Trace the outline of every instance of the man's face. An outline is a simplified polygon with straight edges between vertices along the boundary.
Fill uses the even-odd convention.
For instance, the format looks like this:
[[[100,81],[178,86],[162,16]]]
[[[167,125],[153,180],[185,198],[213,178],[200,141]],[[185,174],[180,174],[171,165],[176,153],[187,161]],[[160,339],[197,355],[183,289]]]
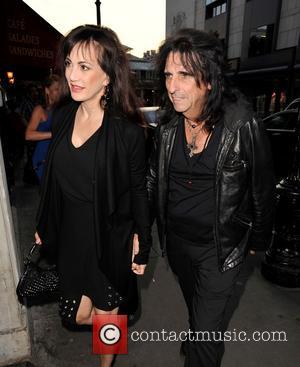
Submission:
[[[202,83],[198,86],[194,75],[191,75],[182,64],[180,52],[171,52],[168,56],[165,67],[165,79],[166,87],[170,99],[173,104],[175,110],[182,113],[186,117],[195,121],[200,114],[206,102],[208,93],[211,89],[211,85]]]

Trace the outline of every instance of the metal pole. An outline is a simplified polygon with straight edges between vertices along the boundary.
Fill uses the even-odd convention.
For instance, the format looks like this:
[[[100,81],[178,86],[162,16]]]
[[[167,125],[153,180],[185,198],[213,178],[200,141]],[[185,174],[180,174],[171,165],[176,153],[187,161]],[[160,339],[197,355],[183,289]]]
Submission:
[[[231,0],[228,0],[227,3],[227,7],[226,11],[227,15],[226,16],[226,25],[225,42],[225,50],[226,58],[228,55],[228,51],[229,39],[229,35],[231,19],[231,9],[232,5],[231,4]]]
[[[96,7],[97,21],[97,25],[101,26],[101,15],[100,8],[101,2],[100,0],[96,0],[95,3]]]

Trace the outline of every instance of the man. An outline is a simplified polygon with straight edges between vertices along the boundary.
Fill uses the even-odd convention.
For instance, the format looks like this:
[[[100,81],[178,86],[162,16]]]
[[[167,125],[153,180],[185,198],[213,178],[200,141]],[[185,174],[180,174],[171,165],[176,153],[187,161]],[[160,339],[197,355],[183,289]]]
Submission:
[[[255,118],[249,105],[238,92],[230,89],[224,79],[224,60],[222,46],[215,37],[198,30],[184,29],[165,41],[159,50],[157,62],[161,85],[164,116],[157,129],[148,177],[148,189],[152,206],[156,208],[156,217],[161,245],[166,251],[171,268],[178,278],[188,309],[191,330],[209,332],[208,341],[189,341],[186,347],[185,367],[213,367],[220,366],[223,344],[218,333],[224,331],[224,312],[244,259],[250,249],[262,249],[269,244],[272,228],[274,193],[275,188],[269,144],[261,123]]]

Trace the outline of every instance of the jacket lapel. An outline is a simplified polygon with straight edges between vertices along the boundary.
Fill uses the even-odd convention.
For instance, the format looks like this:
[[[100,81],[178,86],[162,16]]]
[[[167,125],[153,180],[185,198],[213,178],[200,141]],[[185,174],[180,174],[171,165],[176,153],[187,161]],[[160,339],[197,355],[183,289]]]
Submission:
[[[37,212],[37,222],[39,222],[42,214],[45,210],[44,206],[47,202],[47,198],[49,198],[51,187],[51,171],[54,152],[57,145],[66,132],[71,123],[74,121],[75,114],[78,108],[78,104],[72,102],[60,110],[55,111],[53,115],[53,121],[56,127],[54,135],[48,150],[46,163],[45,168],[45,172],[41,188],[41,196],[39,208]]]
[[[94,179],[95,187],[94,191],[96,211],[96,217],[100,217],[101,222],[106,220],[114,213],[116,206],[116,181],[114,175],[117,167],[115,167],[116,161],[115,157],[116,145],[116,138],[114,122],[109,113],[105,111],[100,135],[98,134],[94,171]],[[109,222],[105,224],[109,224]]]

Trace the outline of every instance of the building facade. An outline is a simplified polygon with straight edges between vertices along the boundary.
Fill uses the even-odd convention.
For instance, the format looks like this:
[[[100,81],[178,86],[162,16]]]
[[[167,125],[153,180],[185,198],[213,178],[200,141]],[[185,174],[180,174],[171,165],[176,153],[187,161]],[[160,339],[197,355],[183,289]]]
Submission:
[[[300,0],[167,0],[166,19],[166,32],[169,36],[181,28],[192,27],[215,33],[222,41],[226,50],[229,67],[229,74],[248,97],[252,98],[254,107],[260,115],[265,115],[280,110],[291,100],[300,96],[300,49],[299,45],[300,29]]]
[[[21,0],[2,0],[0,6],[0,32],[1,36],[0,53],[0,77],[3,85],[6,87],[14,82],[30,80],[42,80],[50,74],[55,69],[57,54],[57,46],[63,36],[60,33],[41,17],[37,13]]]
[[[157,103],[157,87],[156,83],[157,79],[154,62],[155,55],[155,51],[151,50],[146,52],[143,58],[139,58],[129,54],[130,69],[134,76],[136,92],[140,99],[143,106],[155,106]]]

